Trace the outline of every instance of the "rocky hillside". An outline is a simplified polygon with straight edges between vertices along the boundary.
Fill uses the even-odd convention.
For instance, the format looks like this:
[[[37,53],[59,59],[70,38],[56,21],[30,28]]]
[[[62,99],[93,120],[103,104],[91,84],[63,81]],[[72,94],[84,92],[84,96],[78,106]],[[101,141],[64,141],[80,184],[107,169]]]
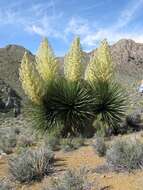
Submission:
[[[111,46],[110,47],[111,52],[114,64],[116,65],[116,71],[120,73],[121,74],[125,74],[129,76],[135,77],[135,78],[140,80],[141,76],[143,73],[143,44],[141,43],[137,43],[132,40],[131,40],[122,39],[118,41],[118,42]],[[92,56],[93,52],[92,50],[92,52],[88,54],[88,56]]]
[[[0,84],[2,84],[2,80],[4,82],[14,90],[21,96],[23,97],[23,92],[21,88],[21,86],[19,80],[19,76],[18,71],[21,61],[22,58],[26,49],[20,46],[16,45],[9,45],[4,48],[0,48],[0,74],[1,82]],[[3,88],[1,85],[0,88]],[[31,56],[32,57],[33,57],[32,53]]]
[[[142,79],[143,73],[143,44],[137,43],[136,43],[132,40],[127,40],[123,39],[114,44],[114,45],[110,46],[113,59],[114,62],[116,66],[117,76],[122,80],[120,81],[124,80],[128,85],[132,81],[139,81]],[[23,56],[25,51],[29,51],[24,48],[20,46],[14,45],[9,45],[4,48],[0,48],[0,78],[13,89],[22,97],[24,97],[24,94],[20,84],[19,79],[18,70]],[[91,55],[92,57],[93,51],[90,53],[85,53],[86,59],[88,61]],[[59,58],[59,63],[61,66],[61,72],[63,68],[63,57]],[[32,59],[35,57],[31,54]],[[86,62],[85,65],[86,67]]]

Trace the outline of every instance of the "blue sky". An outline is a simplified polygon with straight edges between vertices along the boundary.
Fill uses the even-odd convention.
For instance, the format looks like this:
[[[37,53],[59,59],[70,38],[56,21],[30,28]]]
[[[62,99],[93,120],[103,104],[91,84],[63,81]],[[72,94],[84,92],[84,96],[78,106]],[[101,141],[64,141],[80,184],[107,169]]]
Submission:
[[[8,44],[16,44],[21,45],[28,49],[32,52],[35,53],[38,46],[43,36],[47,36],[57,56],[64,55],[66,51],[67,51],[72,40],[76,36],[80,36],[83,49],[86,51],[90,51],[98,46],[99,42],[105,38],[112,44],[120,39],[125,38],[129,39],[130,38],[138,42],[143,43],[143,0],[16,0],[18,1],[12,0],[0,0],[0,47],[3,47]]]

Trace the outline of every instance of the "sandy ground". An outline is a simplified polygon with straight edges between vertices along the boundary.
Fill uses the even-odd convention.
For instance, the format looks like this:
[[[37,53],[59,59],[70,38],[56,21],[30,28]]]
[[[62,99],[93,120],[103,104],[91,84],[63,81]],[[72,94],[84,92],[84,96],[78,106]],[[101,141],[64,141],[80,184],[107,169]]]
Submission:
[[[88,176],[89,180],[94,182],[97,181],[102,187],[106,186],[111,188],[108,189],[115,190],[143,190],[143,171],[136,171],[133,173],[115,173],[113,172],[101,174],[95,172],[94,169],[98,166],[105,163],[105,162],[104,158],[101,158],[96,155],[92,147],[90,146],[84,146],[86,147],[82,147],[78,150],[72,152],[66,153],[64,153],[61,151],[55,153],[55,159],[56,157],[57,161],[55,164],[55,170],[54,176],[61,176],[63,172],[65,172],[68,168],[77,169],[84,166],[85,167],[92,171]],[[16,185],[17,189],[15,190],[42,190],[42,186],[49,182],[50,178],[51,177],[44,177],[46,178],[41,181],[43,182],[35,183],[30,185],[26,185],[20,186],[22,185]],[[7,177],[8,175],[8,160],[7,158],[3,158],[1,159],[0,160],[0,178]],[[93,190],[97,190],[96,187],[93,187]]]

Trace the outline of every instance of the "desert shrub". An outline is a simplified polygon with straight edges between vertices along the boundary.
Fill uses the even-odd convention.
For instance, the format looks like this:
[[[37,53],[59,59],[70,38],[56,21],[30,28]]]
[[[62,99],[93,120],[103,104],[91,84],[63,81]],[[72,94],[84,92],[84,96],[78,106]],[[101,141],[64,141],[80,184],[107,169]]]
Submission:
[[[125,170],[130,171],[134,169],[141,169],[143,166],[143,144],[136,140],[137,141],[129,140],[119,140],[114,143],[113,144],[107,151],[106,157],[108,165],[114,170]]]
[[[10,183],[5,182],[7,181],[1,180],[0,181],[0,190],[15,190],[8,184]]]
[[[9,162],[9,169],[12,179],[13,179],[20,182],[21,183],[28,183],[32,181],[39,180],[41,180],[45,175],[49,175],[52,171],[52,165],[54,158],[54,157],[53,153],[45,148],[41,148],[37,150],[28,150],[25,152],[24,152],[16,157],[11,158]]]
[[[33,105],[29,113],[35,122],[35,129],[45,132],[53,128],[54,128],[58,127],[62,125],[63,127],[61,134],[62,132],[63,137],[67,137],[69,133],[74,136],[75,135],[80,134],[83,132],[84,128],[88,127],[88,123],[92,120],[94,116],[93,113],[93,107],[94,101],[87,88],[85,88],[83,84],[79,82],[70,82],[63,79],[59,79],[58,81],[52,83],[52,84],[49,88],[46,95],[43,97],[43,101],[42,105]]]
[[[93,147],[95,151],[98,155],[102,157],[103,156],[105,156],[107,148],[106,144],[103,137],[96,137],[95,142],[94,141]]]
[[[94,108],[95,114],[97,117],[97,119],[103,124],[100,126],[107,128],[112,128],[114,131],[115,134],[120,124],[125,115],[126,105],[126,98],[125,94],[123,90],[117,83],[106,81],[95,81],[97,82],[93,82],[91,86],[92,90],[92,94],[93,93],[95,97]]]
[[[31,135],[30,135],[26,134],[28,135],[24,134],[22,135],[21,135],[18,137],[16,149],[15,150],[17,154],[22,154],[20,153],[25,152],[28,150],[26,149],[32,146],[35,145],[35,140],[33,136]]]
[[[18,139],[17,144],[19,147],[29,147],[33,145],[34,145],[34,137],[30,135],[20,135]]]
[[[21,130],[17,127],[15,127],[14,130],[15,134],[18,135],[20,134]]]
[[[56,128],[52,130],[52,131],[47,134],[45,134],[44,139],[45,146],[50,148],[51,150],[55,151],[60,149],[60,145],[61,135],[62,126],[58,127],[60,128]]]
[[[55,151],[60,149],[60,138],[56,137],[58,136],[52,135],[48,135],[45,139],[45,146],[50,148],[51,150]]]
[[[69,138],[61,139],[60,145],[61,143],[61,149],[67,152],[70,151],[75,150],[84,145],[84,138],[80,137],[75,137],[77,138]]]
[[[138,131],[141,127],[140,123],[141,125],[141,114],[137,113],[133,113],[126,116],[126,124],[128,127],[129,128],[133,130],[131,131]]]
[[[81,136],[77,137],[76,136],[73,140],[73,143],[74,147],[78,148],[85,145],[85,138],[84,138]]]
[[[118,134],[124,134],[131,133],[135,131],[139,131],[142,130],[143,126],[142,123],[142,117],[141,119],[142,114],[140,110],[136,110],[136,111],[126,115],[125,119],[120,123],[120,127],[118,129]]]
[[[13,149],[16,145],[17,141],[16,136],[15,134],[6,134],[8,135],[3,135],[0,139],[0,148],[3,152],[8,154],[12,153]]]
[[[50,186],[46,186],[42,189],[45,190],[91,190],[91,184],[88,183],[86,179],[86,175],[84,170],[82,169],[78,171],[68,170],[62,177],[52,181],[52,183]]]
[[[17,146],[15,150],[16,155],[17,154],[21,154],[27,151],[27,147],[21,146]]]

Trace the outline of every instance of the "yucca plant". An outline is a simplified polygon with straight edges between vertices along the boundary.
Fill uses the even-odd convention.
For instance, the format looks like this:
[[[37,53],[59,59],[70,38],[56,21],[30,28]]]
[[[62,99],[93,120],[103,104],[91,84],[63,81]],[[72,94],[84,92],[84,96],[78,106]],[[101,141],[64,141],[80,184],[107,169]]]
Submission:
[[[58,72],[56,71],[58,71],[58,67],[57,60],[51,47],[49,43],[47,38],[44,38],[40,45],[40,46],[36,54],[36,67],[40,75],[44,81],[46,83],[53,80],[57,77]]]
[[[64,77],[56,77],[57,71],[56,60],[47,41],[43,41],[40,47],[36,57],[37,64],[30,65],[30,60],[25,54],[20,71],[20,76],[24,90],[31,100],[33,105],[28,110],[28,114],[31,118],[33,125],[38,131],[47,132],[56,128],[60,129],[63,136],[67,138],[68,134],[72,135],[78,135],[86,131],[86,133],[91,130],[88,128],[92,123],[96,115],[103,124],[105,126],[116,128],[124,115],[125,103],[125,97],[120,87],[116,84],[112,82],[113,74],[113,65],[111,60],[111,56],[107,42],[103,41],[102,45],[97,52],[97,58],[95,55],[88,67],[85,81],[82,77],[83,75],[82,71],[83,53],[80,44],[80,39],[76,38],[73,43],[70,50],[65,58],[64,73]],[[41,79],[34,76],[38,73]],[[35,72],[35,66],[38,72]]]
[[[97,80],[104,81],[109,81],[113,78],[114,72],[114,64],[113,64],[111,55],[109,46],[106,40],[103,40],[101,43],[100,47],[96,50],[91,58],[86,70],[85,74],[85,78],[86,80],[91,82],[94,81],[99,81]]]
[[[28,95],[29,99],[33,102],[37,104],[40,104],[41,98],[44,92],[44,87],[42,79],[37,71],[35,67],[35,62],[32,60],[31,59],[30,54],[27,52],[26,51],[23,57],[21,65],[19,69],[19,74],[21,83],[23,88],[26,95]]]
[[[83,58],[84,58],[82,50],[80,43],[80,38],[78,37],[76,38],[75,38],[68,53],[67,54],[64,59],[64,74],[67,80],[72,81],[77,81],[81,79],[83,72],[82,74],[83,70]]]
[[[111,128],[116,131],[117,127],[118,129],[119,124],[122,120],[125,115],[126,107],[126,96],[122,88],[118,84],[114,82],[104,81],[97,81],[99,82],[92,83],[92,90],[91,90],[95,97],[94,106],[94,112],[98,119],[102,123],[102,127],[107,127]]]
[[[63,136],[67,136],[69,134],[76,135],[74,134],[81,133],[88,125],[88,123],[90,123],[94,116],[93,111],[94,99],[90,94],[87,88],[86,88],[79,82],[70,82],[64,79],[61,79],[53,83],[47,91],[47,93],[43,99],[43,103],[39,108],[37,104],[35,108],[32,106],[31,110],[29,110],[31,113],[32,117],[35,122],[35,125],[34,125],[37,130],[44,131],[48,131],[51,129],[59,126],[62,125],[62,131]]]

